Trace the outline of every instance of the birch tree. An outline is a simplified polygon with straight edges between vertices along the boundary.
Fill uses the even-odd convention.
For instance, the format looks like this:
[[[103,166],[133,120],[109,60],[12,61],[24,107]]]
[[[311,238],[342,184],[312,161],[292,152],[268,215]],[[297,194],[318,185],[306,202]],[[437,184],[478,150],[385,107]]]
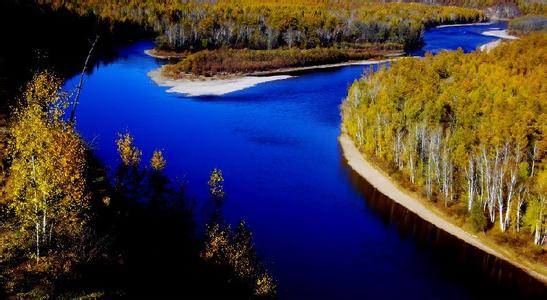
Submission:
[[[80,235],[85,224],[84,212],[87,208],[89,199],[85,187],[85,147],[70,123],[66,123],[63,119],[64,110],[67,106],[65,95],[60,90],[62,82],[49,72],[44,72],[36,75],[27,87],[23,101],[16,110],[10,129],[9,150],[10,172],[6,187],[10,207],[19,221],[22,236],[30,238],[30,232],[34,231],[32,239],[35,246],[35,254],[37,261],[48,248],[58,246],[58,236],[72,237]]]

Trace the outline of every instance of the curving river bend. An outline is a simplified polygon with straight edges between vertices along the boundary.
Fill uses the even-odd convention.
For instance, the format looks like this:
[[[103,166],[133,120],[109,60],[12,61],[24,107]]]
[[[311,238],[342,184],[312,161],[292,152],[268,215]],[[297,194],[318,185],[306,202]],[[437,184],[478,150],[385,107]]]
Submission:
[[[386,203],[379,203],[364,194],[351,171],[346,167],[337,140],[340,133],[339,106],[350,84],[371,66],[351,66],[311,72],[290,79],[271,82],[217,97],[189,97],[168,93],[147,77],[148,72],[159,67],[163,62],[145,55],[143,51],[153,47],[152,42],[138,42],[119,50],[119,58],[112,63],[98,66],[86,79],[77,114],[77,125],[84,138],[92,143],[100,158],[109,166],[118,165],[115,143],[116,133],[129,129],[144,152],[143,161],[148,161],[154,148],[163,149],[168,163],[166,170],[168,175],[186,182],[187,192],[197,198],[196,216],[205,218],[209,208],[203,199],[207,198],[207,181],[212,167],[222,168],[225,179],[226,202],[223,207],[223,215],[232,224],[244,218],[253,232],[258,251],[279,283],[280,297],[288,299],[375,299],[379,298],[444,299],[475,298],[497,287],[474,283],[465,272],[475,272],[471,268],[462,270],[445,255],[440,258],[436,249],[419,240],[412,222],[399,222],[404,215]],[[434,29],[425,33],[425,48],[412,54],[421,55],[426,51],[462,48],[467,52],[495,39],[479,33],[494,28],[506,28],[504,23]],[[77,77],[66,82],[67,87],[74,87]]]

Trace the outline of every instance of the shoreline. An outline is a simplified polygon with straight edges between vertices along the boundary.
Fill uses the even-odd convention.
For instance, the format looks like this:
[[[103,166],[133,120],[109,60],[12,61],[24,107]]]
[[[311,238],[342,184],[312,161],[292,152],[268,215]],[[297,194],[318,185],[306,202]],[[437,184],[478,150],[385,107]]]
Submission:
[[[485,36],[496,37],[499,39],[484,44],[478,47],[479,51],[489,52],[500,45],[502,40],[506,39],[507,40],[514,40],[519,39],[517,36],[509,35],[506,28],[503,30],[491,30],[482,32],[481,34]]]
[[[151,49],[144,50],[144,52],[145,54],[154,58],[166,60],[175,59],[180,59],[185,57],[185,54],[183,53],[172,52],[172,54],[170,55],[164,54],[166,55],[158,54],[156,49],[154,48],[153,48]]]
[[[306,71],[315,70],[334,68],[357,65],[368,65],[379,64],[393,61],[404,56],[407,53],[402,52],[389,56],[385,59],[350,61],[338,63],[317,65],[300,67],[296,67],[284,68],[273,70],[252,72],[247,75],[251,76],[266,76],[278,74],[287,74]]]
[[[479,50],[487,53],[499,46],[501,42],[501,39],[497,39],[499,40],[495,40],[482,45],[479,48]]]
[[[482,32],[481,34],[485,36],[495,37],[503,39],[514,40],[519,39],[518,37],[508,34],[507,28],[502,30],[490,30]]]
[[[268,76],[246,76],[226,78],[222,79],[220,78],[204,80],[205,79],[171,79],[164,77],[161,73],[161,68],[151,71],[147,74],[157,85],[170,88],[165,91],[171,93],[178,93],[187,96],[218,96],[249,88],[261,83],[292,78],[293,76],[286,75]]]
[[[168,78],[162,75],[162,67],[151,71],[147,75],[158,85],[170,88],[165,92],[172,93],[177,93],[189,96],[219,96],[253,87],[259,84],[274,81],[287,79],[295,77],[294,73],[316,70],[333,68],[356,65],[371,65],[385,63],[393,61],[401,57],[404,53],[399,54],[383,60],[371,60],[353,61],[331,64],[300,67],[287,68],[265,71],[253,72],[245,74],[232,74],[223,76],[205,77],[200,77],[191,75],[187,78],[176,79]]]
[[[339,142],[342,148],[343,155],[349,165],[352,169],[381,193],[392,200],[401,205],[424,220],[470,245],[475,247],[487,253],[495,256],[524,271],[532,277],[538,280],[544,284],[547,284],[547,275],[540,273],[494,248],[489,245],[474,235],[454,224],[438,213],[428,208],[418,199],[412,196],[392,182],[388,175],[368,161],[366,159],[357,148],[354,143],[348,135],[343,132],[339,137]]]
[[[458,24],[454,24],[440,25],[433,27],[436,28],[441,28],[456,27],[471,26],[488,25],[494,24],[494,22],[483,22],[481,23],[472,23]]]

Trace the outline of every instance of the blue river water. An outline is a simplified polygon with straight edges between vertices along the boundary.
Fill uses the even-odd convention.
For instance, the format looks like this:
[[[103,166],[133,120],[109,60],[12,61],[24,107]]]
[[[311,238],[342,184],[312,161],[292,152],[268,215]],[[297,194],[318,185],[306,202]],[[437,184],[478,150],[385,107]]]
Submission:
[[[106,165],[113,167],[119,163],[115,145],[116,133],[128,130],[134,135],[136,144],[143,150],[143,163],[148,161],[154,149],[163,149],[168,165],[165,173],[186,183],[188,193],[197,199],[197,215],[207,210],[206,204],[198,205],[208,194],[207,180],[212,169],[218,167],[224,172],[226,197],[222,215],[233,225],[244,218],[252,231],[259,253],[278,282],[280,297],[288,299],[393,299],[403,296],[408,299],[452,299],[473,298],[474,292],[442,270],[443,266],[436,263],[429,252],[417,247],[411,236],[401,235],[392,224],[387,223],[369,207],[365,198],[352,183],[337,141],[340,131],[339,106],[352,82],[360,77],[370,66],[351,66],[306,73],[289,79],[271,82],[221,96],[189,97],[166,92],[166,88],[158,86],[147,76],[148,72],[159,67],[163,62],[145,55],[143,51],[153,47],[152,42],[138,42],[119,50],[119,58],[109,64],[97,66],[86,79],[77,113],[77,127]],[[502,23],[497,24],[433,29],[425,32],[425,48],[410,54],[423,55],[424,51],[438,52],[442,49],[470,51],[496,38],[480,35],[482,31],[507,27]],[[79,78],[72,78],[65,84],[72,88]]]

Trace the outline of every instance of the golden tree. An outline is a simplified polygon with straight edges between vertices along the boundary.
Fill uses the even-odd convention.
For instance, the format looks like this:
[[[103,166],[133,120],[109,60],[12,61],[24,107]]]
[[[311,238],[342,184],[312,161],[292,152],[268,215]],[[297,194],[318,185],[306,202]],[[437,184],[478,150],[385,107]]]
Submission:
[[[275,296],[277,287],[276,283],[272,276],[263,267],[258,258],[254,244],[252,240],[252,233],[248,228],[245,221],[241,220],[238,225],[235,231],[228,225],[223,225],[216,223],[207,225],[205,248],[201,256],[205,260],[213,263],[219,265],[229,266],[237,277],[241,279],[250,280],[253,286],[254,294],[260,297],[270,298]]]
[[[9,206],[13,211],[24,237],[33,240],[36,246],[36,259],[40,257],[41,248],[55,245],[64,239],[80,235],[85,224],[84,213],[89,204],[85,186],[85,147],[74,129],[62,119],[64,108],[66,108],[66,97],[60,90],[62,82],[48,71],[36,74],[27,87],[22,101],[16,110],[9,130],[10,136],[8,144],[9,175],[6,185],[6,192]]]
[[[224,180],[221,169],[216,168],[215,167],[211,173],[210,178],[210,179],[208,183],[210,190],[211,195],[215,198],[219,199],[223,199],[224,195],[224,190],[223,186]]]
[[[153,170],[158,172],[163,170],[164,169],[166,165],[166,161],[163,156],[163,154],[161,150],[155,150],[153,154],[151,159],[150,164]]]
[[[126,132],[125,134],[118,134],[119,138],[116,141],[118,152],[122,161],[125,166],[137,166],[140,162],[141,157],[143,152],[134,145],[134,140],[130,133]]]

